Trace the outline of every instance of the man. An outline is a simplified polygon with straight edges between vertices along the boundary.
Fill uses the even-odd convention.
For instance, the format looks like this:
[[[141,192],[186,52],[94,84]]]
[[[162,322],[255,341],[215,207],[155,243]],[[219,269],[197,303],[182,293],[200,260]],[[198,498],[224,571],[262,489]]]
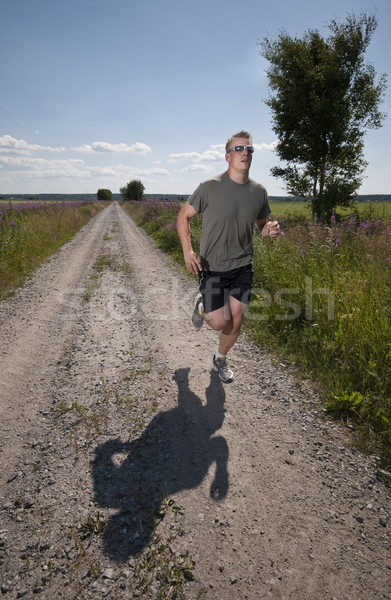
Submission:
[[[249,132],[239,131],[227,141],[225,158],[228,164],[228,170],[222,174],[201,183],[179,212],[177,222],[178,233],[181,241],[186,267],[190,273],[199,274],[199,285],[200,293],[197,297],[192,318],[193,325],[198,329],[202,326],[204,320],[215,330],[220,332],[218,350],[213,358],[213,367],[224,383],[232,382],[234,378],[232,370],[228,368],[226,360],[227,355],[239,336],[245,312],[250,300],[253,273],[252,266],[252,256],[253,252],[252,237],[254,224],[264,237],[274,237],[280,235],[278,222],[270,220],[270,211],[266,189],[260,184],[249,178],[249,174],[254,150]],[[190,220],[199,213],[203,214],[200,254],[196,254],[193,250],[190,237]]]

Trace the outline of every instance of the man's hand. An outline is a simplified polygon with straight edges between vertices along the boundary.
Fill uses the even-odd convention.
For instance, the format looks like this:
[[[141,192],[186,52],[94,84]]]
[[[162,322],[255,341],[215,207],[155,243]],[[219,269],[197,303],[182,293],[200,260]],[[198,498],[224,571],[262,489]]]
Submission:
[[[197,255],[193,250],[183,255],[187,269],[191,274],[198,274],[198,272],[202,270],[200,257],[201,256]]]
[[[264,226],[261,232],[261,237],[275,237],[279,236],[280,230],[279,232],[280,228],[278,221],[268,221]]]

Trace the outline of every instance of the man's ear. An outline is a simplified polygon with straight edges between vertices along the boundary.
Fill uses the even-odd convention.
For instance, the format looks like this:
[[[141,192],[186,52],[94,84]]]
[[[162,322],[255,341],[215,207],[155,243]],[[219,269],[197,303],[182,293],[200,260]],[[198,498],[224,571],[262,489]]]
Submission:
[[[231,153],[227,153],[226,152],[225,157],[226,162],[230,163],[231,155]]]

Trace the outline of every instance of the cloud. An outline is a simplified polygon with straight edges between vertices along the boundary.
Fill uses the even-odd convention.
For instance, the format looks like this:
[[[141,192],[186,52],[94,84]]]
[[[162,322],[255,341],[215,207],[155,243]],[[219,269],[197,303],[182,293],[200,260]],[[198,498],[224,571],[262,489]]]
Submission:
[[[176,162],[182,160],[191,160],[196,162],[211,161],[217,161],[223,159],[225,154],[223,145],[214,145],[202,153],[195,152],[191,152],[175,154],[170,154],[167,162]]]
[[[278,143],[278,140],[276,140],[269,144],[264,143],[258,144],[254,144],[254,148],[257,150],[274,150]]]
[[[44,169],[45,171],[59,168],[80,166],[84,164],[84,161],[77,159],[73,159],[59,160],[55,159],[51,160],[40,158],[28,158],[24,156],[17,157],[1,156],[0,154],[0,164],[10,169],[19,170]]]
[[[78,152],[95,153],[134,153],[143,155],[151,152],[151,148],[143,143],[137,142],[130,146],[124,143],[113,144],[106,142],[94,142],[90,145],[84,144],[83,146],[75,147],[74,146],[73,150]]]
[[[214,167],[211,165],[207,165],[197,163],[190,165],[187,167],[183,168],[180,172],[184,173],[185,172],[197,172],[195,171],[204,172],[210,172],[214,171]]]
[[[40,144],[30,144],[23,139],[17,139],[7,134],[0,137],[0,153],[6,153],[21,154],[30,155],[32,151],[60,152],[64,152],[66,148],[62,147],[58,147],[44,146]]]
[[[101,166],[95,166],[87,164],[82,160],[73,158],[60,160],[25,156],[7,156],[0,154],[0,172],[3,185],[6,177],[10,177],[9,184],[15,178],[14,183],[19,185],[24,181],[28,181],[35,185],[46,179],[51,181],[56,178],[60,181],[73,180],[82,188],[93,183],[95,185],[97,180],[109,181],[115,188],[121,183],[133,178],[143,178],[148,179],[153,178],[158,180],[165,179],[170,175],[167,170],[156,166],[149,168],[141,169],[133,168],[128,165],[120,164]]]

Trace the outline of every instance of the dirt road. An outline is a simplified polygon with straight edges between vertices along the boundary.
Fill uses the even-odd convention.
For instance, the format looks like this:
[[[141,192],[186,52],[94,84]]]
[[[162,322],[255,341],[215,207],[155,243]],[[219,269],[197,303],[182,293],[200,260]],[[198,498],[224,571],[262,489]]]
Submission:
[[[217,335],[209,329],[193,330],[188,319],[197,285],[180,274],[115,202],[95,217],[10,300],[0,305],[0,449],[0,574],[2,598],[11,599],[154,598],[312,600],[368,600],[391,599],[391,498],[377,471],[375,460],[362,456],[354,447],[348,434],[326,419],[315,398],[301,390],[284,365],[277,365],[242,337],[232,352],[230,363],[237,379],[224,387],[210,368]]]

